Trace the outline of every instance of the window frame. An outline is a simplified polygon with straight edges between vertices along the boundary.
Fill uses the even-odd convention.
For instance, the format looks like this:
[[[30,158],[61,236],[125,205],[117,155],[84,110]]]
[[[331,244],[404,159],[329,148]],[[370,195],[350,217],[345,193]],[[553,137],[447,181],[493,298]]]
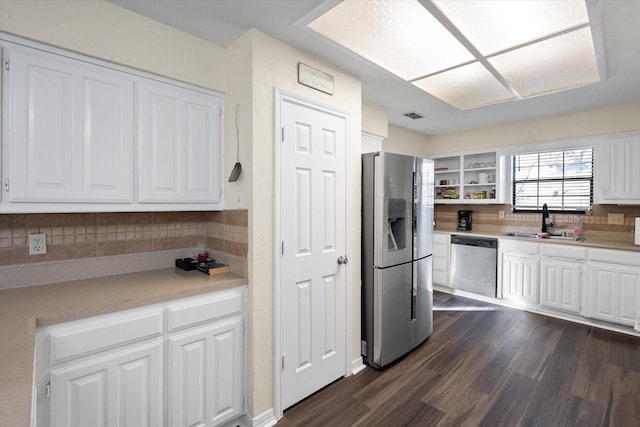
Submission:
[[[542,207],[540,204],[536,209],[530,208],[516,208],[516,185],[525,182],[545,183],[554,182],[589,181],[589,206],[584,209],[549,209],[549,212],[561,214],[584,214],[593,208],[594,200],[594,182],[595,158],[596,148],[595,144],[587,144],[589,145],[570,146],[559,148],[542,148],[530,151],[515,152],[511,153],[511,168],[510,172],[511,190],[511,211],[514,213],[538,213],[542,212]],[[520,156],[545,154],[547,153],[562,153],[563,158],[562,162],[563,174],[562,178],[550,178],[540,179],[540,178],[529,180],[516,180],[515,176],[516,172],[516,157]],[[590,178],[580,177],[576,177],[568,178],[564,176],[565,164],[565,153],[568,151],[579,150],[582,149],[591,149],[591,171]],[[539,186],[536,195],[539,204],[540,195]]]

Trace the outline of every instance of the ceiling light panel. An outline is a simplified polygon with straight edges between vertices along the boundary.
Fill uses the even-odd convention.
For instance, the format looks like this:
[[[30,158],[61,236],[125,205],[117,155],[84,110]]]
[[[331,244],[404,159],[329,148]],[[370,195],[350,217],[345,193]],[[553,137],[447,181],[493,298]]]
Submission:
[[[413,84],[449,104],[461,109],[467,109],[514,99],[513,94],[508,90],[480,63],[477,62],[419,80],[413,82]]]
[[[490,58],[489,61],[517,92],[526,97],[543,94],[591,84],[600,80],[590,28],[581,29]]]
[[[515,1],[493,0],[431,0],[479,51],[486,56],[523,44],[584,24],[589,22],[586,6],[584,0],[521,0]]]
[[[308,27],[400,77],[406,80],[411,80],[474,60],[473,55],[466,49],[417,1],[377,1],[345,0],[309,24]]]

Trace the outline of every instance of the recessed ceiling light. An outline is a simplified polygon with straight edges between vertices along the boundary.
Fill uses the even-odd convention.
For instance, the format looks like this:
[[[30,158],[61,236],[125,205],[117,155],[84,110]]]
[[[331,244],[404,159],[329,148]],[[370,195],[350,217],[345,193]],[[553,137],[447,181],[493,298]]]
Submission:
[[[473,60],[474,56],[417,1],[352,1],[348,0],[340,3],[310,23],[308,27],[407,81],[413,79]]]
[[[599,82],[600,78],[585,0],[425,0],[381,1],[344,0],[307,25],[317,32],[455,107],[464,109],[553,92]]]
[[[484,67],[479,62],[474,63],[412,82],[413,84],[440,99],[462,110],[475,107],[493,104],[504,101],[515,99],[514,95],[508,90]]]

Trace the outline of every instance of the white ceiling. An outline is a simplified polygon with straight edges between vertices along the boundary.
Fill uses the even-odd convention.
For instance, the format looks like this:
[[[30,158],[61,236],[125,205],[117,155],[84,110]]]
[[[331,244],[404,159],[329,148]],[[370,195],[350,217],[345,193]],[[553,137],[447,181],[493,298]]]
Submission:
[[[426,134],[439,134],[552,115],[640,101],[640,0],[588,0],[590,10],[599,12],[606,67],[606,73],[602,82],[589,86],[537,97],[461,111],[441,101],[306,28],[306,24],[320,13],[335,4],[333,0],[108,0],[116,4],[224,47],[228,46],[250,28],[256,28],[292,46],[302,49],[359,77],[362,81],[362,96],[365,101],[382,106],[388,110],[390,123]],[[404,113],[415,111],[424,115],[424,119],[414,120],[404,117]]]

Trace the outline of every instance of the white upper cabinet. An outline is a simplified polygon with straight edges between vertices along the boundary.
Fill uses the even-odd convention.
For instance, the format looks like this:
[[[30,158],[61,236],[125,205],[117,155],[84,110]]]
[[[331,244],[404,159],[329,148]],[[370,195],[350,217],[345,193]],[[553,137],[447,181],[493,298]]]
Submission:
[[[2,131],[0,213],[223,210],[224,161],[223,156],[223,96],[214,92],[7,35],[0,34],[0,47],[2,51]]]
[[[174,203],[187,202],[211,204],[220,204],[222,200],[222,99],[216,96],[148,79],[141,79],[138,84],[139,180],[139,201],[143,203]]]
[[[8,61],[3,74],[3,106],[5,127],[3,176],[5,197],[11,202],[78,202],[101,203],[131,203],[133,199],[132,163],[133,159],[133,80],[124,73],[37,50],[16,46],[3,49],[4,60]]]
[[[594,166],[595,168],[594,181],[595,202],[605,204],[640,204],[640,133],[631,133],[607,137],[596,149]]]

